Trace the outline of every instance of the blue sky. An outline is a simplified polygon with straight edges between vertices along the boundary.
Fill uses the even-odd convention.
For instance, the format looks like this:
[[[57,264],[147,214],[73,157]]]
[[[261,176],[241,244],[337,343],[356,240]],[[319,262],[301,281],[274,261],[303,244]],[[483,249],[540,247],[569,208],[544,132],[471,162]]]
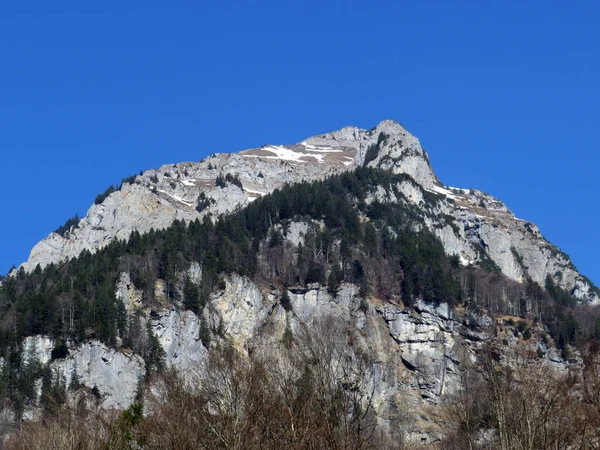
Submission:
[[[519,217],[538,223],[543,234],[569,254],[580,270],[600,285],[598,224],[599,220],[597,134],[600,112],[600,6],[594,1],[558,2],[394,1],[309,1],[197,2],[67,2],[27,1],[4,5],[0,14],[0,149],[2,173],[0,180],[0,274],[24,261],[33,245],[77,212],[83,216],[99,192],[129,175],[167,163],[198,160],[212,152],[231,152],[268,143],[293,143],[312,135],[350,125],[369,128],[384,119],[396,119],[419,138],[444,184],[482,189],[502,199]]]

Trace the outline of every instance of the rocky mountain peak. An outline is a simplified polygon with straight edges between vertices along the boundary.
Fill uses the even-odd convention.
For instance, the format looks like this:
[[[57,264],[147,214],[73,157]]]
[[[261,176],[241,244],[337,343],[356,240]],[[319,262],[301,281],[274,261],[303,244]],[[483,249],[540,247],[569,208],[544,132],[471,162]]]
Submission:
[[[167,227],[176,219],[188,222],[209,214],[216,216],[234,211],[288,183],[319,180],[332,175],[366,166],[408,175],[417,183],[400,186],[401,193],[429,213],[427,224],[442,242],[448,255],[458,255],[463,264],[489,264],[510,278],[520,282],[531,280],[543,286],[547,276],[582,299],[598,301],[598,292],[589,281],[578,272],[568,257],[544,238],[534,224],[516,218],[502,202],[480,191],[445,187],[436,176],[418,139],[397,122],[385,119],[370,131],[351,126],[311,137],[294,145],[268,145],[230,154],[213,154],[200,161],[166,165],[136,177],[92,206],[80,223],[65,233],[52,233],[33,248],[28,261],[22,265],[26,271],[77,256],[84,250],[94,252],[116,239],[127,239],[134,230],[142,233]]]
[[[494,373],[514,373],[510,362],[529,358],[526,371],[535,363],[543,372],[572,370],[581,364],[568,354],[576,341],[574,315],[562,313],[566,304],[581,312],[593,310],[577,303],[597,302],[600,292],[578,272],[566,255],[548,242],[534,224],[516,218],[503,202],[479,190],[448,187],[439,182],[419,141],[395,121],[384,121],[371,130],[348,127],[291,145],[267,145],[233,154],[213,154],[198,162],[168,164],[131,178],[101,195],[79,223],[70,221],[36,246],[24,268],[30,270],[109,245],[108,251],[70,261],[57,269],[10,277],[1,295],[7,309],[5,321],[22,342],[20,358],[13,358],[13,339],[4,341],[3,373],[23,374],[3,391],[6,398],[17,393],[13,420],[34,418],[66,384],[69,402],[87,398],[102,408],[128,409],[140,395],[156,415],[155,400],[177,401],[161,418],[181,409],[181,393],[171,398],[160,372],[164,366],[178,371],[184,386],[208,386],[201,398],[227,398],[221,379],[247,372],[254,388],[258,376],[282,375],[264,380],[265,394],[277,386],[299,386],[297,393],[282,395],[284,408],[266,410],[290,412],[288,398],[322,397],[328,385],[334,405],[343,405],[333,423],[345,423],[350,406],[381,429],[380,438],[424,445],[439,443],[438,410],[452,395],[477,385],[463,385],[465,370],[485,366],[479,362],[501,361],[508,370],[493,367]],[[312,391],[305,376],[307,368],[317,377]],[[215,225],[198,219],[223,215]],[[258,200],[271,192],[268,202]],[[164,231],[138,235],[152,229]]]
[[[393,138],[400,137],[410,136],[411,139],[416,139],[398,122],[391,120],[384,120],[375,127],[370,130],[362,129],[352,126],[348,126],[338,130],[318,135],[313,136],[301,142],[301,144],[320,145],[329,145],[339,147],[345,147],[360,148],[370,144],[377,140],[380,133],[384,133]]]

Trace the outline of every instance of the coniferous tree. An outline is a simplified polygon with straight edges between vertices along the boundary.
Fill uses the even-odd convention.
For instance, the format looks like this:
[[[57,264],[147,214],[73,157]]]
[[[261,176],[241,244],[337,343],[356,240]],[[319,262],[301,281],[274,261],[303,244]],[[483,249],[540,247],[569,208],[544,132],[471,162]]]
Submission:
[[[147,339],[148,344],[144,359],[146,364],[146,373],[148,374],[154,370],[162,370],[164,367],[165,352],[160,342],[152,330],[150,321],[148,321],[146,325]]]
[[[70,392],[74,392],[78,390],[81,386],[81,380],[77,370],[77,366],[74,362],[73,371],[69,382],[68,389]]]
[[[183,298],[184,306],[188,309],[197,314],[200,309],[200,296],[198,288],[189,278],[187,278],[184,287]]]
[[[208,348],[210,347],[211,337],[211,333],[203,314],[201,315],[200,315],[199,338],[205,347]]]
[[[291,311],[292,310],[292,306],[291,301],[288,290],[284,288],[280,301],[281,306],[287,311]]]
[[[340,268],[336,265],[333,265],[330,272],[327,283],[327,290],[333,297],[337,297],[337,295],[341,286],[341,280],[342,276]]]

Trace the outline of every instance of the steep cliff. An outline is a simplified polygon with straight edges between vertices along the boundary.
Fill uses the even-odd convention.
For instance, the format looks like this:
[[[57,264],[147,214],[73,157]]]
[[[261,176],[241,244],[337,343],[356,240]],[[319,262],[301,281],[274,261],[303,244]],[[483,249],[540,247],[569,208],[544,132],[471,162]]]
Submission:
[[[415,444],[431,444],[441,435],[435,414],[445,397],[461,389],[461,375],[465,365],[478,360],[481,349],[505,335],[503,358],[512,359],[511,353],[520,345],[525,345],[533,353],[537,352],[548,366],[563,370],[568,366],[553,350],[544,346],[538,338],[545,333],[543,325],[529,325],[535,337],[526,342],[516,331],[514,324],[510,326],[485,314],[419,300],[413,308],[371,297],[366,305],[360,301],[359,286],[345,283],[335,297],[320,286],[290,291],[290,307],[286,310],[279,302],[281,294],[278,290],[264,290],[247,278],[234,275],[226,278],[223,291],[213,296],[210,309],[205,311],[206,319],[221,330],[211,346],[213,352],[222,345],[233,346],[243,355],[262,353],[284,360],[289,351],[284,341],[287,332],[303,346],[314,346],[340,364],[333,370],[341,380],[354,370],[377,418],[378,425],[388,438]],[[23,359],[34,357],[42,364],[49,364],[53,374],[70,387],[77,378],[77,390],[95,391],[100,407],[124,409],[132,405],[146,376],[143,358],[124,349],[114,350],[95,340],[73,346],[65,359],[51,359],[51,352],[57,341],[44,335],[26,338],[23,347]],[[199,339],[201,318],[191,312],[169,307],[145,319],[165,351],[165,366],[175,368],[192,386],[196,386],[209,368],[209,349]],[[28,417],[33,418],[36,407],[29,409]]]

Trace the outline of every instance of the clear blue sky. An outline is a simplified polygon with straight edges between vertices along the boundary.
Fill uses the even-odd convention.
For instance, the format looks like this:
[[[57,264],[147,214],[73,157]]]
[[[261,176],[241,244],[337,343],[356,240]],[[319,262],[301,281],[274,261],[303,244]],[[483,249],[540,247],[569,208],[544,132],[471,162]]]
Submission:
[[[258,1],[252,2],[158,1],[53,2],[41,1],[7,2],[0,12],[0,149],[2,173],[0,188],[0,274],[24,261],[33,245],[77,212],[83,216],[99,192],[128,175],[167,163],[199,159],[212,152],[231,152],[268,143],[294,143],[308,136],[350,125],[369,128],[384,119],[396,119],[421,139],[442,182],[455,186],[476,187],[501,198],[520,217],[537,223],[545,235],[570,255],[580,270],[600,285],[598,225],[600,221],[598,194],[598,125],[600,121],[600,7],[597,1],[548,2],[414,1]]]

